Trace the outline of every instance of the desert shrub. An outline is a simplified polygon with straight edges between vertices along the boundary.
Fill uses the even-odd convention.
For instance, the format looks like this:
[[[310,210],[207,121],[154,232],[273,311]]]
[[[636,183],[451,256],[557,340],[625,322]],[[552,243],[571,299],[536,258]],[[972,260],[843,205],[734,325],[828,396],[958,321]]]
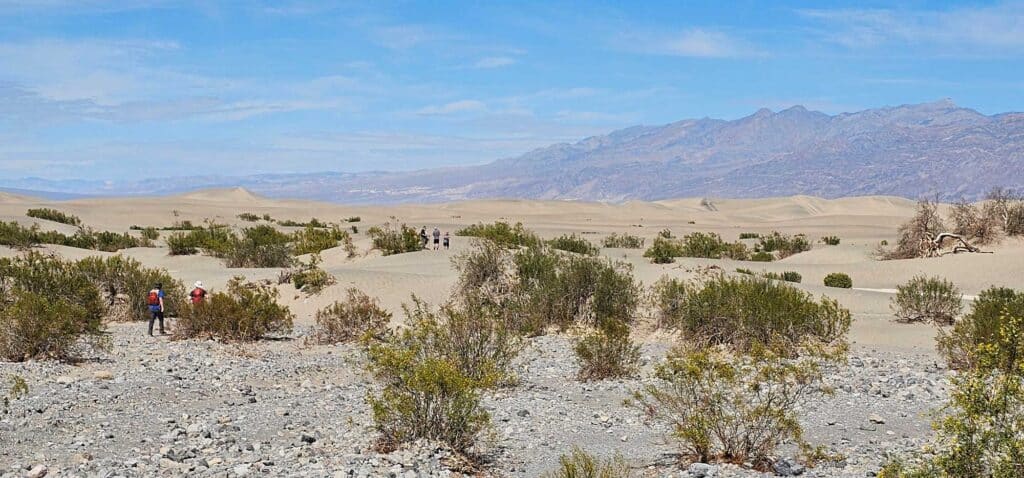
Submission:
[[[27,209],[26,216],[65,224],[75,226],[81,225],[81,221],[79,217],[61,212],[57,210],[49,208],[35,208],[33,209]]]
[[[350,228],[352,234],[357,234],[359,233],[359,229],[358,226],[354,225],[351,225]]]
[[[293,243],[293,253],[296,255],[319,253],[324,250],[337,247],[342,243],[349,245],[351,244],[351,237],[347,232],[340,229],[336,226],[329,228],[316,228],[308,226],[303,229],[294,232],[291,236],[291,240]]]
[[[276,301],[279,296],[279,292],[266,284],[245,282],[244,277],[234,277],[228,282],[226,291],[209,294],[204,301],[182,309],[174,324],[173,333],[175,339],[205,338],[226,341],[254,341],[273,334],[283,334],[291,332],[294,317],[287,306],[279,305]]]
[[[155,227],[146,227],[141,229],[140,235],[141,237],[150,241],[154,241],[158,239],[160,235],[159,231]]]
[[[381,308],[377,300],[372,298],[356,288],[350,288],[346,291],[347,297],[345,301],[336,301],[317,312],[315,317],[316,323],[310,336],[306,341],[318,344],[331,344],[352,342],[367,337],[382,338],[392,317],[391,313]]]
[[[715,259],[724,258],[743,260],[747,258],[749,254],[745,245],[741,243],[725,243],[718,234],[697,232],[686,235],[682,240],[682,255],[686,257],[711,258]]]
[[[313,254],[307,263],[300,262],[296,270],[292,272],[290,278],[295,288],[307,294],[312,295],[317,294],[327,287],[336,283],[335,277],[324,270],[319,265],[322,261],[318,254]]]
[[[935,452],[929,457],[919,457],[906,461],[899,459],[888,463],[878,475],[884,478],[900,478],[1019,477],[1024,466],[1024,442],[1020,434],[1024,427],[1024,356],[1018,352],[1024,348],[1024,318],[1006,315],[999,322],[999,328],[992,333],[995,343],[979,345],[974,352],[977,362],[973,368],[952,378],[952,389],[949,402],[933,425],[937,433],[930,447]],[[1007,355],[1004,351],[1018,351]]]
[[[1018,292],[1012,289],[1000,287],[992,287],[981,292],[973,302],[970,311],[948,331],[940,329],[937,347],[940,354],[944,357],[951,368],[964,370],[975,367],[979,360],[977,353],[980,347],[995,347],[1001,343],[998,336],[1003,326],[1002,321],[1009,317],[1024,317],[1024,292]],[[996,348],[988,351],[999,356],[1006,356],[1017,353],[1024,357],[1024,349],[1016,350],[1000,350]]]
[[[490,240],[507,247],[534,246],[540,244],[540,239],[531,231],[525,228],[521,223],[517,223],[513,226],[505,222],[498,221],[492,224],[484,224],[482,223],[471,225],[459,230],[455,234],[458,236],[468,236],[481,238]]]
[[[237,218],[243,221],[250,222],[256,222],[260,220],[260,216],[252,213],[242,213],[237,215]]]
[[[359,216],[352,216],[345,219],[345,222],[353,223],[355,222],[359,222],[361,221],[361,217]]]
[[[783,281],[788,282],[800,283],[803,277],[798,273],[794,271],[785,271],[781,273],[767,272],[761,274],[762,277],[773,280],[779,280]]]
[[[290,267],[294,261],[292,256],[291,237],[269,225],[259,225],[254,227],[244,229],[240,237],[230,241],[228,250],[221,256],[228,267],[243,268],[257,268]]]
[[[607,319],[599,323],[596,329],[577,341],[574,350],[580,365],[577,376],[579,380],[588,381],[631,376],[637,373],[640,354],[639,347],[632,342],[628,324],[620,320],[612,319]]]
[[[508,250],[494,242],[486,240],[474,240],[469,249],[454,256],[452,260],[453,267],[459,272],[459,279],[456,289],[461,293],[481,293],[491,296],[508,294],[513,287],[510,269],[511,256]]]
[[[758,233],[748,232],[744,232],[739,234],[739,238],[740,240],[749,239],[756,239],[760,238],[760,234]]]
[[[559,464],[555,470],[542,475],[543,478],[629,478],[634,476],[629,466],[621,456],[616,454],[614,458],[601,460],[575,446],[569,454],[560,456]]]
[[[675,257],[682,257],[684,254],[683,245],[678,241],[664,237],[660,235],[654,239],[652,244],[644,253],[644,257],[650,258],[654,264],[665,264],[675,262]]]
[[[841,239],[837,236],[831,235],[829,236],[823,236],[821,239],[824,244],[832,246],[840,245]]]
[[[277,224],[284,227],[299,227],[303,228],[308,227],[321,228],[325,228],[329,225],[320,221],[314,217],[310,221],[306,222],[300,222],[292,220],[278,220]]]
[[[804,235],[800,234],[792,236],[782,234],[776,231],[768,235],[760,236],[755,250],[762,252],[777,252],[779,259],[784,258],[798,253],[807,251],[811,249],[811,245]]]
[[[12,259],[0,259],[0,358],[10,361],[21,361],[36,358],[51,358],[61,360],[72,360],[91,350],[105,350],[110,347],[102,320],[104,309],[99,292],[91,281],[77,270],[74,264],[55,257],[31,252]]]
[[[390,223],[386,223],[380,227],[375,226],[370,228],[367,233],[372,240],[373,246],[385,255],[389,255],[419,251],[424,248],[418,234],[414,229],[404,224],[398,226],[394,226]]]
[[[198,244],[191,235],[184,233],[173,233],[166,238],[166,243],[168,247],[170,255],[192,255],[198,253]]]
[[[151,246],[151,242],[144,238],[138,239],[126,233],[117,233],[106,231],[96,231],[86,228],[81,228],[74,234],[70,236],[56,231],[43,231],[36,225],[25,227],[15,222],[0,222],[0,244],[23,249],[42,244],[52,244],[85,249],[112,252],[130,247]]]
[[[39,228],[35,225],[27,228],[13,221],[10,222],[0,221],[0,245],[8,246],[21,249],[26,249],[39,244],[38,237]]]
[[[839,272],[834,273],[830,273],[826,275],[823,281],[823,284],[828,287],[841,288],[852,288],[853,284],[851,277],[847,274]]]
[[[757,251],[749,256],[748,260],[755,262],[771,262],[775,260],[774,254],[767,252],[761,251]]]
[[[549,246],[554,249],[586,255],[598,255],[599,249],[586,239],[573,234],[571,235],[563,235],[557,238],[546,241]]]
[[[897,293],[891,300],[890,306],[899,321],[906,322],[931,322],[942,325],[951,324],[961,311],[963,294],[952,282],[945,279],[934,277],[916,276],[906,283],[897,287]]]
[[[900,226],[896,247],[890,250],[884,246],[880,246],[877,252],[880,258],[885,260],[900,259],[907,259],[921,257],[923,251],[921,246],[923,241],[927,241],[945,229],[944,225],[938,210],[938,202],[934,200],[922,199],[917,203],[915,215],[912,219]]]
[[[671,230],[666,228],[660,231],[659,232],[657,237],[660,237],[666,239],[674,239],[675,237],[672,232]]]
[[[11,374],[9,378],[0,384],[3,388],[3,394],[0,401],[0,411],[4,414],[8,414],[11,401],[20,399],[28,394],[28,384],[24,378],[15,374]]]
[[[117,321],[147,320],[150,316],[147,301],[147,292],[157,283],[161,283],[166,295],[164,301],[166,315],[175,315],[185,303],[186,292],[183,284],[162,269],[144,267],[140,262],[134,259],[117,255],[106,258],[98,257],[88,257],[75,262],[75,267],[97,287],[106,306],[106,318]]]
[[[189,255],[196,254],[200,249],[212,256],[223,258],[235,247],[239,239],[229,228],[208,221],[206,227],[192,227],[190,223],[184,226],[190,226],[186,231],[173,233],[166,240],[171,255]]]
[[[988,214],[971,203],[961,200],[953,205],[949,218],[953,225],[952,232],[963,236],[968,240],[977,244],[987,244],[993,242],[998,236],[1000,224],[998,217],[992,214]]]
[[[737,268],[736,267],[735,272],[742,274],[749,275],[756,275],[751,269],[747,268]]]
[[[643,238],[626,233],[621,234],[613,233],[612,234],[604,238],[602,242],[602,247],[609,248],[619,248],[638,249],[643,248],[645,241]]]
[[[684,303],[687,299],[687,295],[690,284],[682,279],[672,278],[667,276],[663,276],[653,285],[651,295],[651,305],[654,311],[658,326],[663,327],[669,326],[675,323],[683,312]]]
[[[667,325],[680,329],[693,343],[711,345],[724,344],[743,354],[759,347],[767,347],[787,357],[797,356],[804,352],[803,348],[827,348],[840,352],[845,350],[845,338],[851,323],[850,312],[831,299],[823,298],[816,302],[812,296],[785,283],[752,277],[732,277],[718,276],[698,285],[683,287],[682,298],[675,308],[660,310]]]
[[[1024,201],[1012,205],[1008,208],[1005,221],[1004,230],[1007,235],[1014,236],[1024,235]]]
[[[814,359],[790,360],[763,349],[755,349],[751,356],[736,356],[720,348],[690,349],[676,347],[656,370],[657,381],[636,394],[636,400],[651,418],[669,422],[685,456],[696,462],[715,462],[748,463],[761,470],[769,470],[776,450],[783,442],[795,442],[805,449],[809,448],[803,438],[803,431],[798,419],[798,410],[820,391],[821,370]]]

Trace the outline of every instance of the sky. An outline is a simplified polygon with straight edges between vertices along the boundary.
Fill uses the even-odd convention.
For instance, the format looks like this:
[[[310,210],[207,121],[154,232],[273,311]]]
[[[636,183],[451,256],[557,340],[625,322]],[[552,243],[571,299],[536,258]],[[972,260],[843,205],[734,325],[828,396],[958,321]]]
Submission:
[[[762,107],[778,110],[797,104],[829,114],[948,98],[986,114],[1024,110],[1024,2],[790,2],[786,1],[670,2],[387,2],[88,0],[0,0],[0,181],[26,177],[115,181],[170,176],[406,170],[483,163],[637,124],[656,125],[688,118],[740,118]]]

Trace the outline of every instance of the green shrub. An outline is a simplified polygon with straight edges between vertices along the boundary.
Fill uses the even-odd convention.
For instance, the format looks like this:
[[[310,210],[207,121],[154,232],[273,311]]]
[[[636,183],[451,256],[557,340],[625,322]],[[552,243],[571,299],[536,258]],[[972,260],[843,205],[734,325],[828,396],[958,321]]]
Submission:
[[[350,223],[359,222],[361,221],[361,217],[359,216],[351,216],[353,217],[349,217],[344,221]]]
[[[606,248],[617,248],[638,249],[643,248],[645,241],[643,238],[626,233],[621,234],[613,233],[603,239],[602,246]]]
[[[178,232],[180,233],[173,233],[166,238],[166,243],[168,247],[170,255],[192,255],[198,253],[198,243],[192,235]]]
[[[600,323],[596,329],[579,340],[574,347],[580,366],[578,373],[578,379],[583,381],[598,380],[631,376],[637,373],[640,354],[639,348],[630,339],[629,325],[622,321],[614,319],[606,319]]]
[[[827,245],[835,246],[840,244],[841,240],[838,236],[830,235],[832,236],[823,236],[821,240]]]
[[[294,318],[288,307],[279,305],[276,301],[279,295],[278,291],[265,284],[245,282],[244,277],[235,277],[228,282],[226,292],[216,292],[208,295],[204,301],[182,309],[178,318],[174,323],[173,333],[175,339],[206,338],[224,341],[254,341],[273,334],[286,334],[291,332]]]
[[[372,240],[373,246],[385,255],[389,255],[419,251],[423,249],[423,245],[416,231],[412,228],[404,224],[397,226],[393,226],[389,223],[385,223],[382,227],[373,226],[366,232]]]
[[[735,272],[742,274],[749,275],[756,275],[751,269],[745,268],[737,268],[736,267]]]
[[[11,386],[6,386],[6,383],[3,384],[5,389],[0,404],[0,411],[3,414],[8,414],[11,401],[19,399],[27,395],[29,391],[27,381],[22,377],[15,374],[11,374],[9,380]]]
[[[140,230],[140,236],[145,239],[150,241],[154,241],[158,239],[160,235],[159,231],[154,227],[147,227]]]
[[[704,463],[714,462],[747,463],[760,470],[769,470],[780,443],[795,442],[805,450],[810,448],[803,439],[803,431],[798,419],[798,410],[820,392],[821,371],[816,361],[810,359],[790,360],[763,350],[756,350],[752,356],[735,356],[718,348],[700,349],[675,348],[656,370],[657,381],[636,394],[636,399],[651,418],[667,422],[672,428],[685,456],[691,460]]]
[[[76,226],[82,225],[79,217],[67,214],[57,210],[48,208],[36,208],[34,209],[29,209],[26,214],[29,217],[52,221],[69,225]]]
[[[481,238],[491,240],[505,247],[536,246],[542,241],[531,231],[526,229],[520,222],[512,226],[505,222],[498,221],[492,224],[484,224],[482,223],[471,225],[459,230],[454,233],[458,236],[468,236]]]
[[[54,257],[31,252],[26,255],[10,259],[0,259],[0,358],[9,361],[20,361],[38,358],[51,358],[61,360],[74,360],[91,350],[108,350],[110,342],[102,321],[104,306],[95,285],[72,264]]]
[[[300,261],[298,268],[291,275],[291,281],[295,288],[307,294],[312,295],[317,294],[327,287],[336,283],[336,278],[318,266],[322,261],[318,254],[313,254],[307,264]]]
[[[742,232],[744,233],[740,233],[739,238],[740,240],[749,239],[756,239],[760,238],[760,234],[759,233],[747,232]]]
[[[255,214],[249,213],[242,213],[237,215],[238,219],[248,222],[256,222],[261,218]]]
[[[344,301],[336,301],[317,312],[315,318],[316,322],[311,335],[306,341],[318,344],[331,344],[352,342],[367,337],[382,338],[392,317],[391,313],[381,308],[377,300],[372,298],[356,288],[349,288],[346,292],[348,298]]]
[[[147,320],[150,316],[147,301],[147,292],[157,283],[161,283],[166,295],[164,300],[165,312],[168,316],[176,315],[184,305],[186,294],[184,286],[179,280],[172,278],[165,269],[146,268],[137,260],[117,255],[106,258],[98,257],[87,257],[76,262],[77,269],[97,287],[106,306],[106,319],[117,321]]]
[[[22,249],[31,247],[41,244],[52,244],[84,249],[112,252],[131,247],[152,246],[151,242],[144,238],[138,239],[126,233],[117,233],[105,231],[97,232],[87,228],[81,228],[74,234],[70,236],[54,231],[43,231],[36,225],[25,227],[15,222],[0,222],[0,244]]]
[[[1004,328],[1002,322],[1008,317],[1024,317],[1024,293],[1007,288],[992,287],[981,292],[971,305],[971,311],[960,320],[955,322],[950,330],[939,329],[938,349],[951,368],[963,370],[977,367],[979,359],[977,352],[980,347],[997,347],[1000,343],[999,331]],[[1006,356],[1014,353],[1024,355],[1024,350],[1000,350],[996,348],[987,351],[998,356]]]
[[[950,401],[933,425],[938,434],[932,443],[933,455],[914,459],[909,463],[899,460],[888,463],[878,475],[884,478],[912,478],[935,477],[948,478],[971,477],[1019,477],[1024,463],[1024,440],[1020,437],[1024,426],[1024,354],[1019,353],[1024,347],[1024,318],[1007,315],[999,320],[999,328],[992,333],[995,342],[978,346],[972,355],[976,357],[975,367],[953,377]]]
[[[293,253],[297,255],[319,253],[324,250],[337,247],[342,243],[349,245],[351,244],[351,236],[346,232],[340,229],[336,226],[329,228],[316,228],[308,226],[303,229],[296,231],[292,234],[291,240],[294,244],[293,249]]]
[[[743,260],[747,258],[749,254],[745,245],[741,243],[725,243],[718,234],[695,232],[684,237],[682,241],[682,248],[683,256],[687,257],[710,258],[714,259],[727,258],[738,260]]]
[[[891,300],[890,306],[899,321],[904,322],[931,322],[942,325],[952,324],[955,319],[961,312],[963,295],[951,281],[935,277],[916,276],[906,283],[897,287],[897,293]]]
[[[221,256],[228,267],[241,268],[262,268],[289,267],[294,263],[290,236],[279,231],[269,225],[260,225],[244,229],[240,238],[230,241],[227,251]]]
[[[666,228],[658,232],[658,237],[665,239],[674,239],[675,237],[672,232],[671,230]]]
[[[678,241],[664,237],[660,235],[654,239],[652,244],[644,253],[644,257],[650,258],[654,264],[665,264],[675,262],[675,257],[682,257],[684,254],[683,245]]]
[[[762,273],[762,277],[773,280],[779,280],[783,281],[788,282],[800,283],[803,277],[798,273],[794,271],[785,271],[781,273],[768,272]]]
[[[327,224],[320,221],[316,218],[312,218],[309,222],[299,222],[292,220],[278,220],[277,224],[284,227],[299,227],[306,228],[304,227],[325,228],[329,226]]]
[[[778,232],[773,232],[769,235],[760,237],[756,249],[757,251],[766,252],[777,252],[780,259],[802,252],[807,251],[811,249],[811,245],[804,235],[800,234],[793,236],[785,235]]]
[[[568,455],[562,455],[559,459],[559,464],[556,470],[544,474],[542,478],[629,478],[634,476],[629,466],[621,456],[617,454],[613,459],[600,460],[575,446]]]
[[[0,221],[0,245],[8,246],[20,249],[26,249],[38,245],[39,241],[38,236],[39,228],[36,224],[27,228],[13,221],[11,222]]]
[[[823,281],[823,284],[828,287],[841,288],[852,288],[853,284],[851,277],[847,274],[839,272],[834,273],[830,273],[826,275]]]
[[[186,232],[177,232],[168,236],[166,241],[171,255],[189,255],[197,253],[200,249],[213,256],[223,258],[235,247],[239,238],[228,228],[218,224],[210,222],[204,227],[193,227],[189,223]]]
[[[749,256],[748,260],[755,262],[772,262],[775,258],[773,254],[767,252],[761,251],[757,251]]]
[[[586,239],[573,234],[571,235],[563,235],[554,239],[545,242],[554,249],[586,255],[598,255],[599,249]]]
[[[674,302],[660,301],[658,313],[668,325],[679,329],[694,343],[713,345],[724,344],[743,354],[759,347],[767,347],[780,354],[791,357],[801,354],[804,347],[825,347],[841,352],[845,350],[845,338],[851,323],[850,312],[833,300],[823,297],[819,303],[812,296],[785,283],[750,277],[727,277],[721,276],[709,280],[699,286],[674,287],[672,297]]]
[[[350,228],[352,234],[357,234],[359,233],[359,229],[358,226],[354,225],[353,224]]]

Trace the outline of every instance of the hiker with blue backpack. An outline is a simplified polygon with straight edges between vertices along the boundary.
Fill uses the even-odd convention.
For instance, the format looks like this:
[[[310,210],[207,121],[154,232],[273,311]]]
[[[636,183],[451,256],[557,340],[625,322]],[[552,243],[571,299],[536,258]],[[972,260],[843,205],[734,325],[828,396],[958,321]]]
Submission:
[[[159,331],[161,335],[165,335],[164,320],[164,293],[161,283],[156,283],[153,289],[150,290],[147,297],[147,302],[151,315],[149,322],[148,330],[149,336],[153,337],[153,330],[154,322],[159,320]]]

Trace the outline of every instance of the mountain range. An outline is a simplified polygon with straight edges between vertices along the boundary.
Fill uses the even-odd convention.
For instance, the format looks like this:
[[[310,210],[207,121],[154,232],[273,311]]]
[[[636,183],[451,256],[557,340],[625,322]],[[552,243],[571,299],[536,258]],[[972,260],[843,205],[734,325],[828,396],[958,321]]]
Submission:
[[[765,109],[732,121],[706,118],[684,120],[660,126],[635,126],[568,144],[558,144],[480,165],[401,172],[279,174],[238,177],[174,178],[124,183],[30,179],[0,181],[1,186],[29,190],[94,195],[174,193],[200,188],[240,186],[262,195],[354,203],[431,202],[486,198],[570,199],[607,201],[650,200],[680,197],[760,197],[805,194],[829,198],[860,195],[892,195],[913,198],[936,194],[945,199],[977,199],[994,187],[1024,187],[1024,112],[986,115],[944,100],[938,102],[881,108],[831,115],[796,106],[777,112]]]

